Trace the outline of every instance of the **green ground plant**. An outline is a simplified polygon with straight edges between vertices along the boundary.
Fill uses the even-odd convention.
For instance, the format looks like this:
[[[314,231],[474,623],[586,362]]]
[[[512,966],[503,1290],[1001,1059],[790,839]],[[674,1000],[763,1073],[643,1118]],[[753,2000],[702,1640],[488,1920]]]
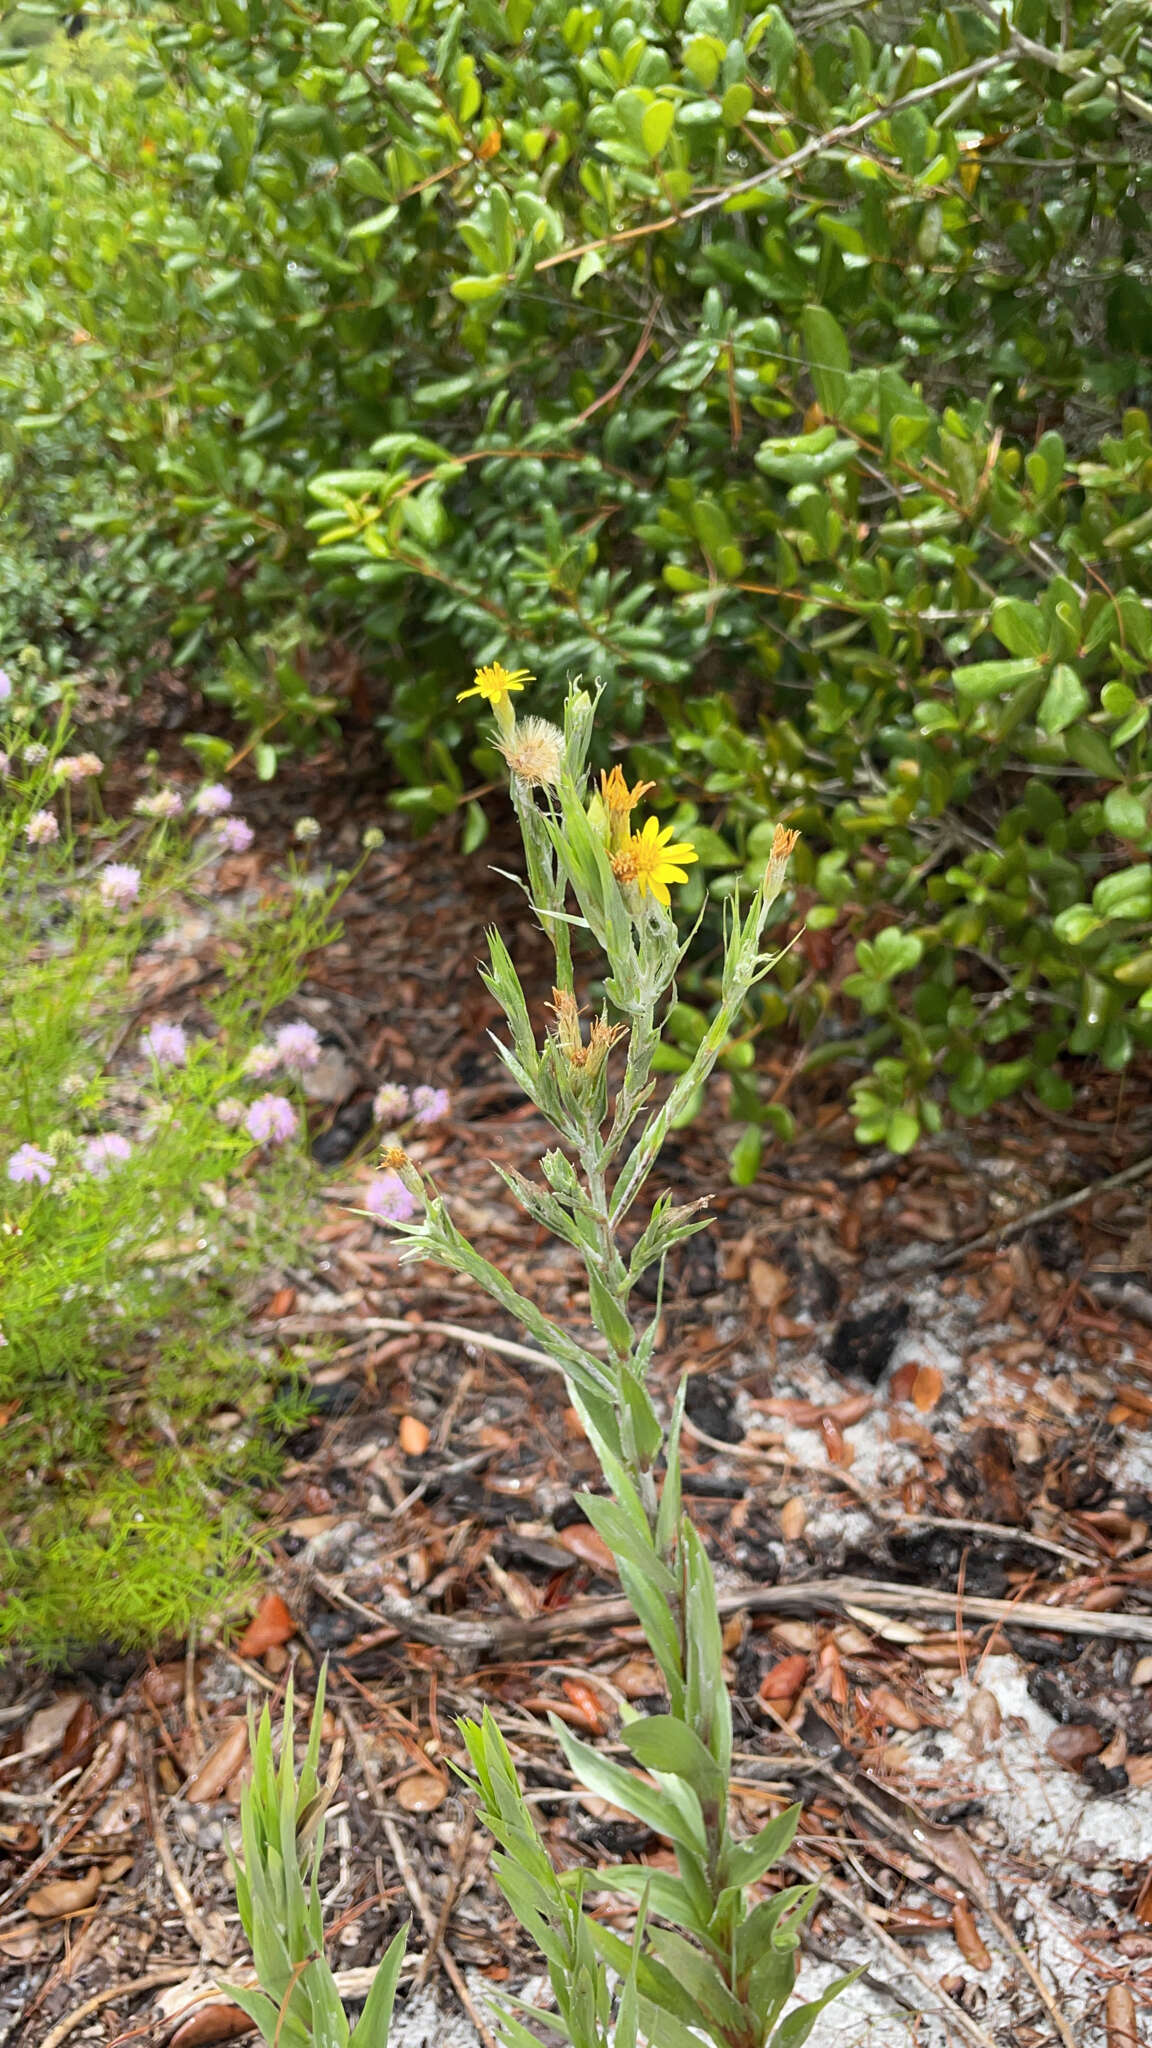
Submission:
[[[232,1609],[253,1567],[251,1489],[275,1476],[279,1441],[305,1411],[283,1359],[253,1341],[247,1318],[251,1288],[271,1257],[297,1245],[310,1174],[295,1083],[320,1050],[313,1027],[277,1016],[299,986],[308,956],[332,934],[340,881],[298,883],[243,912],[218,901],[223,858],[247,849],[253,836],[223,784],[205,783],[186,805],[164,785],[145,792],[128,818],[109,819],[100,800],[100,758],[71,751],[68,707],[38,708],[35,678],[26,670],[0,676],[0,1567],[0,1647],[51,1660],[93,1643],[151,1644]],[[202,975],[194,1023],[175,1022],[133,973],[140,952],[193,920]]]
[[[814,1884],[762,1887],[792,1844],[800,1811],[792,1805],[747,1839],[731,1829],[732,1721],[714,1579],[705,1547],[682,1505],[679,1444],[684,1388],[665,1417],[652,1396],[666,1253],[707,1224],[702,1205],[645,1196],[675,1114],[707,1076],[749,991],[771,967],[763,936],[794,842],[781,828],[750,900],[727,911],[721,1006],[687,1070],[657,1099],[653,1061],[687,941],[671,913],[671,894],[696,856],[652,816],[642,826],[632,816],[652,785],[629,787],[618,768],[595,783],[587,768],[597,701],[574,687],[564,701],[562,730],[537,717],[518,720],[512,700],[530,678],[492,663],[479,671],[473,690],[492,708],[524,847],[526,895],[555,952],[552,1022],[540,1033],[501,935],[492,929],[484,979],[506,1018],[508,1042],[496,1041],[506,1069],[554,1130],[559,1143],[541,1157],[542,1181],[498,1168],[529,1219],[576,1249],[584,1265],[593,1337],[578,1336],[554,1322],[470,1242],[453,1220],[450,1202],[397,1146],[382,1162],[411,1200],[394,1218],[408,1257],[429,1258],[471,1279],[524,1328],[557,1369],[602,1470],[605,1492],[579,1496],[585,1515],[608,1547],[664,1682],[666,1709],[645,1715],[621,1702],[621,1737],[638,1770],[599,1753],[552,1716],[553,1731],[576,1782],[670,1843],[676,1871],[632,1865],[556,1870],[493,1716],[461,1725],[483,1816],[497,1843],[494,1873],[508,1904],[547,1962],[552,2010],[509,2000],[498,2022],[504,2048],[535,2048],[541,2036],[580,2048],[698,2048],[800,2048],[846,1978],[813,2001],[792,2005],[800,1931],[817,1897]],[[263,1968],[262,2030],[269,2041],[286,2010],[282,1985],[305,1982],[303,1937]],[[583,1028],[573,939],[603,955],[606,1003]],[[638,1917],[628,1939],[589,1910],[594,1894],[609,1892],[634,1898]],[[659,1279],[655,1306],[638,1327],[629,1308],[637,1280],[654,1266]],[[292,1802],[283,1790],[282,1859],[290,1861]],[[315,2026],[300,2048],[344,2040]],[[322,1956],[318,1911],[307,1937]]]
[[[769,818],[803,830],[794,872],[810,934],[762,985],[728,1055],[744,1179],[790,1119],[756,1081],[748,1032],[789,1019],[814,1058],[850,1062],[859,1137],[904,1151],[946,1114],[975,1115],[1021,1089],[1062,1111],[1084,1059],[1118,1072],[1152,1046],[1149,712],[1152,436],[1148,426],[1152,44],[1133,0],[974,0],[959,9],[746,6],[742,0],[331,0],[321,14],[290,0],[178,0],[163,9],[111,9],[92,32],[0,72],[7,232],[0,258],[2,484],[13,547],[0,566],[0,648],[37,633],[68,663],[114,636],[135,664],[159,648],[254,727],[264,770],[334,709],[320,677],[352,660],[400,782],[395,801],[417,826],[459,812],[468,846],[484,837],[483,788],[499,766],[453,689],[465,649],[539,668],[553,712],[571,673],[603,677],[606,730],[633,737],[632,772],[659,777],[698,856],[687,901],[710,912],[763,862]],[[688,1057],[718,998],[711,976],[688,969],[673,1059]]]

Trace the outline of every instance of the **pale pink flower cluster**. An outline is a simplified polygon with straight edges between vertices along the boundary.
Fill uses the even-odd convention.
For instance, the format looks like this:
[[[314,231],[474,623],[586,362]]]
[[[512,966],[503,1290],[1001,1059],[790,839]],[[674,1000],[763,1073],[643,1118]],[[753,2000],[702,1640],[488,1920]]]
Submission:
[[[279,1144],[285,1143],[295,1135],[300,1124],[295,1108],[285,1097],[269,1093],[257,1098],[248,1109],[244,1122],[248,1135],[258,1144],[270,1143]]]
[[[7,1178],[14,1183],[30,1183],[34,1181],[47,1186],[56,1163],[56,1156],[30,1143],[21,1145],[8,1161]]]
[[[72,784],[77,784],[87,779],[100,775],[103,771],[103,764],[94,753],[86,752],[76,756],[62,756],[55,763],[54,772],[59,780]]]
[[[54,814],[47,810],[40,810],[33,813],[25,827],[25,837],[30,845],[45,845],[57,842],[59,838],[59,826]]]
[[[82,1150],[81,1158],[84,1168],[96,1178],[104,1178],[114,1165],[123,1163],[130,1158],[132,1148],[128,1141],[115,1132],[96,1136],[87,1141]]]
[[[182,1066],[186,1063],[188,1044],[186,1033],[181,1026],[160,1021],[143,1034],[140,1042],[142,1050],[159,1065]]]
[[[208,785],[201,789],[193,800],[191,807],[194,813],[202,817],[215,818],[231,809],[233,799],[232,794],[226,785],[217,783]]]
[[[385,1083],[380,1087],[375,1096],[373,1105],[376,1118],[385,1125],[390,1126],[404,1119],[409,1111],[408,1089],[399,1083]]]
[[[233,854],[245,853],[253,845],[254,834],[250,825],[244,820],[238,817],[226,817],[218,819],[215,829],[217,841],[222,851]]]
[[[140,871],[137,867],[121,863],[110,863],[104,870],[100,878],[99,891],[103,903],[107,908],[128,909],[136,902],[139,895],[141,880]]]
[[[397,1223],[409,1220],[415,1212],[417,1204],[414,1196],[395,1172],[390,1170],[371,1182],[365,1192],[363,1206],[377,1221]]]
[[[302,1020],[280,1026],[275,1034],[274,1045],[279,1060],[288,1071],[299,1074],[316,1066],[320,1058],[321,1048],[319,1036],[313,1026]]]
[[[415,1121],[419,1124],[428,1124],[439,1120],[447,1114],[450,1100],[447,1089],[419,1086],[412,1091],[412,1108]]]
[[[40,742],[29,742],[22,748],[22,757],[26,767],[38,767],[48,760],[50,750],[46,745]]]
[[[183,812],[183,799],[176,789],[164,788],[137,799],[133,807],[135,814],[156,820],[167,821],[177,818]]]
[[[242,1071],[248,1077],[258,1079],[268,1078],[280,1068],[280,1057],[275,1047],[268,1044],[258,1044],[251,1049],[244,1060]]]

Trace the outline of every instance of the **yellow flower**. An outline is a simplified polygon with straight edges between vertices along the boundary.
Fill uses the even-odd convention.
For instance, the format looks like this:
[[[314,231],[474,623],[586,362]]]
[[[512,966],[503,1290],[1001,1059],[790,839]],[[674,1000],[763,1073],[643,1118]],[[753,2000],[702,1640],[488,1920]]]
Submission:
[[[669,882],[683,883],[688,879],[682,864],[691,864],[699,858],[695,850],[689,843],[671,843],[673,826],[660,827],[656,818],[649,818],[639,833],[633,833],[623,850],[612,858],[613,871],[622,883],[634,883],[641,895],[649,894],[666,908],[670,907]]]
[[[474,695],[480,696],[495,708],[503,704],[511,693],[521,692],[526,681],[535,680],[530,672],[521,669],[509,672],[499,663],[493,663],[476,670],[472,687],[458,694],[457,701],[461,701]]]
[[[617,763],[609,773],[601,773],[601,798],[610,818],[619,815],[627,816],[646,793],[655,788],[655,783],[648,781],[639,781],[632,790],[628,789],[622,770]]]

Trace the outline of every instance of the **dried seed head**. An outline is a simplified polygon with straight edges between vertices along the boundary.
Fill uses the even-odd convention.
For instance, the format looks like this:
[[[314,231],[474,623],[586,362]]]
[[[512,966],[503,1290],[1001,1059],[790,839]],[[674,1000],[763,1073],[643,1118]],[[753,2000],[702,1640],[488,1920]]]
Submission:
[[[508,738],[497,744],[513,775],[526,784],[556,787],[560,780],[564,757],[564,741],[562,732],[547,720],[536,717],[529,717],[517,722]]]

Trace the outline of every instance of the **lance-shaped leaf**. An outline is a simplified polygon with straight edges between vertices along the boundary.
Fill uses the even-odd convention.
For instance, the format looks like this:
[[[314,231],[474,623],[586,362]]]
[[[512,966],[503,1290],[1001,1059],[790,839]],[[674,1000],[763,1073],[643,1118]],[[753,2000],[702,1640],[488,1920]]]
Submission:
[[[650,1782],[616,1764],[576,1738],[555,1715],[549,1718],[571,1769],[586,1790],[615,1804],[660,1835],[684,1844],[700,1857],[706,1855],[706,1841],[698,1803],[692,1794],[691,1802],[675,1797],[671,1789]]]

